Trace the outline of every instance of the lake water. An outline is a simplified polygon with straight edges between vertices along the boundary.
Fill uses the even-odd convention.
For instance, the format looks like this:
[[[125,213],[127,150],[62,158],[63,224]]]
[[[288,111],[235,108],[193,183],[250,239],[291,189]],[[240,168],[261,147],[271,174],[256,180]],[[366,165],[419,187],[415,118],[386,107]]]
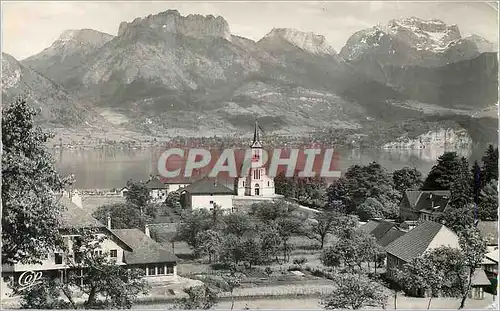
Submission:
[[[150,149],[102,149],[80,150],[54,150],[53,155],[56,161],[59,172],[64,175],[71,173],[75,174],[76,180],[76,188],[85,189],[119,188],[125,185],[128,179],[141,180],[146,180],[149,175],[156,172],[156,163],[157,157],[163,150],[152,148]],[[444,150],[443,148],[428,148],[417,150],[345,149],[337,149],[339,156],[339,169],[344,172],[349,167],[356,164],[363,165],[376,161],[391,171],[407,166],[413,166],[420,170],[423,174],[427,174]],[[475,160],[480,160],[487,146],[480,146],[469,150],[454,150],[462,156],[466,156],[471,163]]]

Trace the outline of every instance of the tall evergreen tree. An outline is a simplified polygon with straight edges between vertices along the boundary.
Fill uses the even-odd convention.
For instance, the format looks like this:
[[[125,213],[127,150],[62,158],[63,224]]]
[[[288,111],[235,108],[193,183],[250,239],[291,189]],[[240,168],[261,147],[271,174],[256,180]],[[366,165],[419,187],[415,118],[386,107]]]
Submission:
[[[477,160],[476,160],[473,165],[471,171],[472,177],[471,186],[473,190],[474,202],[479,202],[479,197],[482,186],[482,177],[481,168]]]
[[[481,191],[479,198],[478,214],[480,220],[498,220],[498,198],[497,181],[492,181],[486,185]]]
[[[453,207],[460,207],[469,205],[474,203],[473,189],[471,185],[473,180],[470,171],[468,163],[466,158],[462,157],[459,162],[459,170],[457,175],[455,179],[451,185],[451,196],[449,204]]]
[[[482,168],[483,186],[493,180],[498,180],[498,174],[499,170],[498,165],[498,148],[494,148],[493,145],[489,145],[482,159],[483,164]]]
[[[431,170],[428,175],[421,189],[424,190],[450,190],[452,183],[457,179],[460,174],[460,160],[456,152],[446,152],[438,158],[437,163]]]

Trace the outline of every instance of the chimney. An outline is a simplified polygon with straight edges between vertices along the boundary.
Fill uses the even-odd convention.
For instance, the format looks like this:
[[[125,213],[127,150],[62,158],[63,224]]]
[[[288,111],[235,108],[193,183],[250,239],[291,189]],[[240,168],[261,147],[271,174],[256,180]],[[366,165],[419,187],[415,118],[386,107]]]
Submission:
[[[112,228],[111,217],[110,213],[108,213],[107,218],[107,227],[110,231]]]
[[[148,224],[146,224],[145,227],[145,233],[149,238],[150,236],[150,229]]]

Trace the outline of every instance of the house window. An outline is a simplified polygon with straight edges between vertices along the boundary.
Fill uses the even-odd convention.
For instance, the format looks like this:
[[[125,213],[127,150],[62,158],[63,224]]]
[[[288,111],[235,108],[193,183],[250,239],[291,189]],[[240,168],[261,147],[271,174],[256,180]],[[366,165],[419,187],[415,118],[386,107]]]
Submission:
[[[270,181],[268,181],[268,188],[270,185]]]
[[[94,252],[94,256],[102,256],[102,250],[95,250]]]
[[[157,268],[157,274],[160,275],[164,275],[165,273],[165,267],[163,265],[159,265]]]
[[[167,273],[165,274],[170,275],[174,274],[174,266],[172,265],[167,265]]]
[[[61,253],[55,253],[55,264],[57,265],[62,264],[63,258]]]
[[[147,271],[147,275],[152,276],[156,275],[156,266],[152,265],[153,266],[148,266]]]
[[[111,259],[112,259],[116,260],[117,258],[117,250],[113,249],[114,250],[110,250],[110,255]]]

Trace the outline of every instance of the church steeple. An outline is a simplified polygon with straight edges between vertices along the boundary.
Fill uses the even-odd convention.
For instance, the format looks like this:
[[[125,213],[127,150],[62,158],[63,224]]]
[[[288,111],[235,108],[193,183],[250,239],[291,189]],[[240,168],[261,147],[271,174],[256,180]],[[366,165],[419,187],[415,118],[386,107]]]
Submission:
[[[255,123],[254,132],[252,146],[251,144],[251,148],[262,148],[262,144],[260,140],[259,129],[259,127],[257,119],[256,118]]]

